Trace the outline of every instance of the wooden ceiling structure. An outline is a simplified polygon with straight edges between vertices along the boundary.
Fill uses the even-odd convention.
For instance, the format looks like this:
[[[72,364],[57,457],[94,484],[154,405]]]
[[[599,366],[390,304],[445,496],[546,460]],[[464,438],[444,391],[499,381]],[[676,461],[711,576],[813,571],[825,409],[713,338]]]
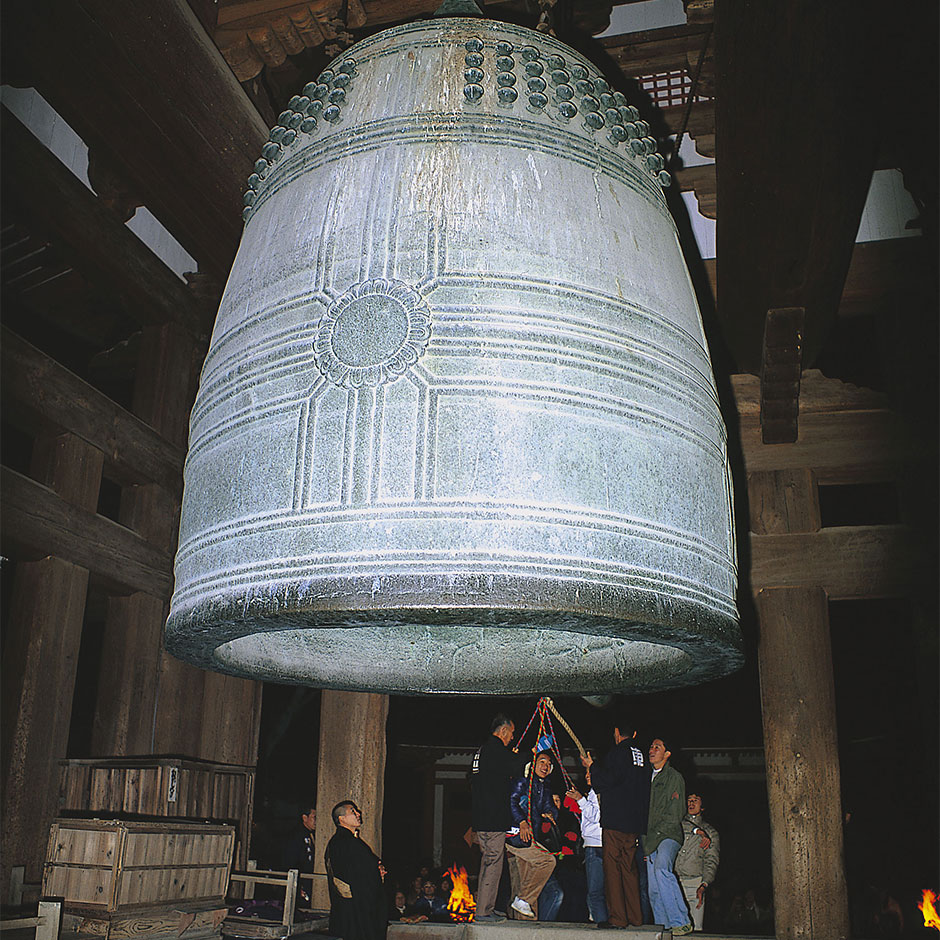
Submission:
[[[3,478],[3,554],[17,563],[5,621],[27,624],[4,639],[5,658],[20,674],[3,685],[4,840],[21,847],[39,838],[49,813],[21,819],[32,801],[55,807],[55,793],[34,793],[34,780],[54,779],[56,755],[64,757],[89,574],[106,609],[91,612],[104,623],[103,671],[115,680],[99,690],[89,749],[103,755],[173,752],[250,766],[256,760],[260,687],[182,666],[162,652],[159,638],[168,600],[188,414],[221,289],[239,243],[244,186],[279,110],[334,55],[370,32],[432,13],[439,0],[8,0],[0,7],[2,83],[36,89],[88,145],[90,192],[5,109],[2,118]],[[937,209],[937,6],[917,0],[892,20],[872,1],[687,0],[687,24],[596,40],[611,16],[605,0],[493,0],[486,14],[531,25],[550,11],[559,37],[587,54],[634,100],[666,147],[670,134],[686,133],[715,164],[675,169],[671,199],[700,298],[732,440],[739,449],[738,485],[752,503],[742,522],[741,567],[768,635],[785,639],[795,618],[809,627],[799,675],[781,676],[776,655],[761,661],[762,678],[779,700],[764,704],[768,764],[778,775],[779,845],[793,841],[792,805],[839,786],[826,762],[832,718],[825,596],[853,598],[912,592],[919,576],[904,525],[823,528],[818,485],[905,479],[912,453],[929,470],[916,478],[921,511],[936,499]],[[922,237],[856,245],[855,239],[873,169],[899,167],[918,207]],[[147,206],[197,262],[199,271],[179,280],[122,224],[138,206]],[[693,190],[702,213],[717,220],[717,260],[698,259],[680,192]],[[795,728],[810,737],[799,783],[788,778],[785,741]],[[817,864],[840,866],[839,807],[827,804],[826,847]],[[641,82],[660,75],[680,76],[684,91],[656,106]],[[796,891],[788,917],[797,937],[807,904]],[[856,338],[862,323],[879,323],[877,349]],[[850,386],[873,374],[880,396]],[[838,926],[817,924],[816,937],[837,936]],[[839,886],[828,883],[818,900],[828,906]],[[41,684],[54,661],[55,688]],[[793,883],[816,875],[785,870]],[[934,532],[925,559],[937,558]],[[200,695],[198,715],[185,703]],[[49,745],[39,754],[37,728]]]

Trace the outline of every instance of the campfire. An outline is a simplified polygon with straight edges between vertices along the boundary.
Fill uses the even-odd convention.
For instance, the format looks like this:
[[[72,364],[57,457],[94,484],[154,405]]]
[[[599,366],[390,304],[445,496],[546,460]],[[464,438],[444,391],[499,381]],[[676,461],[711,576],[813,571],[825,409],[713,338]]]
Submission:
[[[447,870],[453,884],[447,908],[452,920],[456,922],[468,922],[473,920],[476,905],[475,900],[470,891],[466,869],[462,866],[458,869],[455,865]]]
[[[923,889],[923,902],[917,905],[923,915],[925,927],[932,927],[940,931],[940,915],[937,910],[936,903],[938,899],[938,895],[930,889]]]

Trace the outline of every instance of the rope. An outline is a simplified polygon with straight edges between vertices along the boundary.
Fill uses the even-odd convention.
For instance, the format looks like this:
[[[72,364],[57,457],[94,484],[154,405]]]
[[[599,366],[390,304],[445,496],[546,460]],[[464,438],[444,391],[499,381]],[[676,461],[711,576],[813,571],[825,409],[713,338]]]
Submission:
[[[578,749],[580,756],[584,757],[587,753],[580,741],[571,728],[558,711],[551,698],[545,697],[543,700],[548,709],[552,712],[566,731]]]

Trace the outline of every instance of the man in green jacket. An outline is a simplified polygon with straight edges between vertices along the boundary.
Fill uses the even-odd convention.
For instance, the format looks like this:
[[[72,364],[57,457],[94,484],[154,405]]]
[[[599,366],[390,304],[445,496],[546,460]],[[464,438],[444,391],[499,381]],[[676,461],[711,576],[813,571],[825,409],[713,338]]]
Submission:
[[[683,840],[682,820],[686,810],[685,784],[682,775],[667,763],[672,754],[661,737],[651,743],[649,754],[652,770],[649,815],[646,835],[643,840],[648,877],[648,891],[655,922],[671,929],[674,937],[692,933],[692,923],[674,869],[675,861]]]

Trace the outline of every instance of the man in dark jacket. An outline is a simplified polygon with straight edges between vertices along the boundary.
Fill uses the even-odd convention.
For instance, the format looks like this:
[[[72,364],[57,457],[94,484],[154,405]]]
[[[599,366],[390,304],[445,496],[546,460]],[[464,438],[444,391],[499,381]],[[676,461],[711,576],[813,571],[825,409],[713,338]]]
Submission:
[[[329,924],[329,933],[344,940],[384,940],[387,926],[386,904],[382,885],[383,877],[380,860],[358,836],[362,821],[361,813],[355,803],[347,800],[337,804],[331,813],[336,829],[326,848],[325,859],[331,906]]]
[[[583,765],[591,771],[592,784],[599,797],[605,891],[610,922],[603,922],[597,926],[625,927],[642,925],[643,917],[640,899],[636,854],[638,837],[645,833],[649,804],[650,771],[641,750],[635,746],[636,731],[625,718],[620,718],[613,730],[614,746],[602,761],[595,761],[590,754],[582,758]]]
[[[471,823],[479,842],[482,854],[478,883],[475,923],[496,922],[503,919],[493,911],[503,870],[506,833],[511,826],[510,803],[510,791],[513,778],[521,772],[523,764],[515,749],[510,747],[515,728],[512,720],[500,713],[496,715],[491,725],[491,733],[474,757],[471,779]]]

